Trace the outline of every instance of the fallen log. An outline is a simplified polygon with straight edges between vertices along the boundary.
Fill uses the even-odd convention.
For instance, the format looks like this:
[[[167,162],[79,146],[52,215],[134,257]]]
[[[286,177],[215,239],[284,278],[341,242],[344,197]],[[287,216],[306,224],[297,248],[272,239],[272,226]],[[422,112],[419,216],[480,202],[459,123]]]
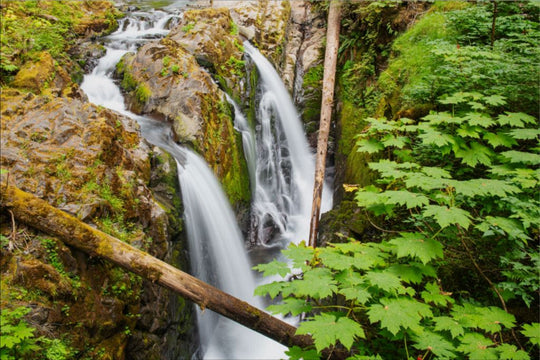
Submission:
[[[232,296],[150,255],[92,227],[76,218],[50,205],[46,201],[3,182],[0,185],[0,207],[4,210],[10,211],[16,219],[34,228],[59,237],[67,244],[85,252],[90,255],[106,259],[128,270],[167,288],[194,302],[202,308],[207,308],[266,336],[288,347],[295,346],[306,347],[313,344],[313,339],[306,335],[295,335],[296,328],[239,299]]]

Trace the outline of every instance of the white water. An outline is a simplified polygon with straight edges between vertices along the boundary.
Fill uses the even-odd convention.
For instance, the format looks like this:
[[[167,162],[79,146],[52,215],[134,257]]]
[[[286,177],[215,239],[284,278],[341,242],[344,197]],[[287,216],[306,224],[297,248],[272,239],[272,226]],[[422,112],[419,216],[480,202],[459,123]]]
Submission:
[[[291,242],[297,243],[308,238],[311,212],[314,176],[314,157],[310,149],[297,111],[288,92],[279,75],[269,61],[255,48],[246,41],[244,46],[247,53],[257,67],[261,79],[262,90],[257,117],[256,134],[257,154],[256,169],[254,177],[256,182],[253,209],[254,223],[258,244],[271,245],[276,241],[284,245]],[[321,211],[327,211],[331,206],[330,194],[326,189],[323,193]]]
[[[148,16],[141,12],[135,12],[133,16],[123,20],[118,31],[106,38],[108,50],[91,74],[86,75],[81,86],[91,102],[117,111],[138,121],[144,136],[152,143],[165,149],[175,157],[179,166],[179,178],[185,210],[185,223],[189,241],[191,262],[193,275],[260,308],[263,302],[253,296],[255,284],[243,243],[234,215],[220,186],[214,175],[201,158],[190,151],[175,144],[171,139],[170,130],[148,118],[136,115],[126,110],[123,97],[119,89],[111,78],[115,65],[126,52],[135,50],[135,45],[148,40],[148,35],[163,35],[167,33],[165,26],[170,21],[154,16]],[[284,357],[284,347],[269,339],[210,311],[198,311],[198,323],[201,340],[201,350],[199,356],[209,359],[275,359]]]

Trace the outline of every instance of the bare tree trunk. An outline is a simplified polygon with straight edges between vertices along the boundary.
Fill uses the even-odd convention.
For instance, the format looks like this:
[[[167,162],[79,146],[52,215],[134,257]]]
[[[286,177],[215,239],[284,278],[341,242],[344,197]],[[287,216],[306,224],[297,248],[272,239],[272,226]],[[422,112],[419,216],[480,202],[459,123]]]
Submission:
[[[491,36],[491,49],[493,49],[495,40],[496,21],[498,12],[498,3],[497,1],[493,1],[493,10],[492,17]]]
[[[296,345],[301,347],[305,347],[313,344],[312,337],[304,335],[295,335],[296,328],[206,283],[156,258],[90,226],[74,217],[63,212],[51,206],[47,202],[6,183],[2,182],[0,186],[0,207],[5,211],[11,212],[17,220],[44,232],[58,236],[67,244],[83,251],[92,256],[98,256],[106,259],[126,269],[169,289],[194,302],[202,308],[207,308],[216,312],[268,337],[288,347]]]
[[[328,139],[330,127],[333,104],[337,55],[339,47],[340,19],[341,7],[340,0],[332,0],[330,6],[328,16],[323,80],[322,101],[321,108],[320,125],[318,137],[315,176],[312,208],[309,241],[309,245],[315,247],[317,242],[317,237],[321,203],[321,199],[324,181]]]

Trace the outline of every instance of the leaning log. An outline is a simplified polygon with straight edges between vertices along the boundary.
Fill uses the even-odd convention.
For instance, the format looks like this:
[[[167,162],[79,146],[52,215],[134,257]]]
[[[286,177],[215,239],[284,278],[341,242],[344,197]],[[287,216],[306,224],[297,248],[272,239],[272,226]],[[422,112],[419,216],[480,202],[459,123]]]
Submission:
[[[4,210],[11,211],[16,219],[34,228],[59,237],[67,244],[85,252],[91,256],[104,258],[128,270],[169,289],[194,302],[202,308],[207,308],[266,336],[288,347],[295,346],[306,347],[313,344],[312,337],[304,335],[295,335],[296,328],[239,299],[232,296],[150,255],[92,227],[76,218],[50,205],[46,201],[3,182],[0,185],[0,207]]]
[[[341,13],[341,0],[332,0],[330,4],[327,23],[326,47],[325,54],[323,80],[322,98],[316,158],[316,164],[312,207],[309,240],[309,245],[315,247],[317,242],[317,237],[325,170],[328,140],[333,106],[335,78],[339,45],[339,40]]]

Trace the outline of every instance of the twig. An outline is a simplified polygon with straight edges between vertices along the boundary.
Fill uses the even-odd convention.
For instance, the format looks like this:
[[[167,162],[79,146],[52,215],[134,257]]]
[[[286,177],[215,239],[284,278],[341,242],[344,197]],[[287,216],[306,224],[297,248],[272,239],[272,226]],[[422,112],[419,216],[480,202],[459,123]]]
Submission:
[[[16,236],[16,227],[15,218],[13,212],[10,210],[8,210],[11,216],[12,225],[12,229],[9,242],[8,243],[8,251],[11,252],[14,250],[15,246],[14,244]]]

